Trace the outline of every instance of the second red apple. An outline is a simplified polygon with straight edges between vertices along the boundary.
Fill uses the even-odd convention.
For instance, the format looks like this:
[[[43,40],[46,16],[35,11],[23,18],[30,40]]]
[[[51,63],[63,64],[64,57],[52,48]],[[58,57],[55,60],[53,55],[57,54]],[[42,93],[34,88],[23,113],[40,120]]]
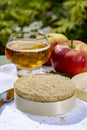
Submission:
[[[82,72],[86,72],[87,70],[87,44],[84,43],[80,41],[74,40],[75,41],[68,40],[67,41],[60,43],[59,43],[56,45],[55,46],[52,53],[52,65],[55,70],[61,72],[66,73],[72,76]]]

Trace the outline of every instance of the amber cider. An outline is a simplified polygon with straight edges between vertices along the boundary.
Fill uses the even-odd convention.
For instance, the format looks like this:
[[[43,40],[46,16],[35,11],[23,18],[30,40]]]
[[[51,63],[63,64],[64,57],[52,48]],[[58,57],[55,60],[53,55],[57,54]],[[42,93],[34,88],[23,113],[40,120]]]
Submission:
[[[15,64],[16,64],[17,67],[21,69],[28,69],[26,70],[31,69],[37,68],[39,67],[47,61],[50,56],[50,45],[47,43],[40,42],[31,40],[27,41],[29,40],[21,40],[19,41],[14,41],[10,42],[6,45],[5,54],[7,56],[8,60],[9,60]]]

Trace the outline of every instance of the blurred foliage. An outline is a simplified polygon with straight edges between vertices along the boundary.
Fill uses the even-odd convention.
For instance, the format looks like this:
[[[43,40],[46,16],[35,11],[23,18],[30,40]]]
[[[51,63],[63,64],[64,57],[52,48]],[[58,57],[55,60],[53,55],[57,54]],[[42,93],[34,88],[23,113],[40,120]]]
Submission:
[[[14,31],[22,31],[26,32],[39,31],[37,30],[48,32],[56,32],[65,34],[69,39],[78,39],[83,41],[87,43],[87,0],[46,0],[47,1],[41,0],[13,0],[0,0],[0,54],[4,54],[4,48],[8,39],[9,35]]]

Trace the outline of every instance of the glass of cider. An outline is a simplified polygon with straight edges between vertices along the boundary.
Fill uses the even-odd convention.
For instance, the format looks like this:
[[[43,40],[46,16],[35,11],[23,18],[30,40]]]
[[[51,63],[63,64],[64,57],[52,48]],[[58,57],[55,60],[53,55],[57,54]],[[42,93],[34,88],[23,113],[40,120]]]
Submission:
[[[21,37],[23,38],[18,37],[17,39],[17,34],[15,38],[12,35],[11,37],[8,41],[6,45],[5,52],[5,54],[9,61],[10,61],[16,65],[17,69],[17,73],[19,77],[25,75],[32,73],[32,69],[33,70],[40,68],[41,66],[42,65],[48,60],[51,54],[50,48],[50,44],[48,42],[45,38],[35,39],[37,38],[27,38]]]

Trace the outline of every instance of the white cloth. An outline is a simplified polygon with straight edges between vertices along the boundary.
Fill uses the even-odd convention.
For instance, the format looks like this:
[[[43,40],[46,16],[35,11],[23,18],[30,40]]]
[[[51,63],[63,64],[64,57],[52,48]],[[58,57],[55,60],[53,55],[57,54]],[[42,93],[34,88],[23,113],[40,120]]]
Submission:
[[[4,106],[0,107],[0,130],[78,130],[76,129],[83,130],[87,130],[87,103],[78,99],[77,100],[76,105],[74,109],[71,111],[67,113],[61,115],[48,117],[49,116],[39,116],[33,115],[26,113],[22,112],[16,108],[14,101],[11,102],[3,105]],[[17,79],[16,70],[15,66],[12,64],[8,64],[10,65],[5,65],[1,67],[0,68],[0,94],[3,91],[8,89],[9,88],[13,87],[13,85],[16,79]]]

